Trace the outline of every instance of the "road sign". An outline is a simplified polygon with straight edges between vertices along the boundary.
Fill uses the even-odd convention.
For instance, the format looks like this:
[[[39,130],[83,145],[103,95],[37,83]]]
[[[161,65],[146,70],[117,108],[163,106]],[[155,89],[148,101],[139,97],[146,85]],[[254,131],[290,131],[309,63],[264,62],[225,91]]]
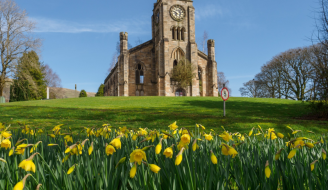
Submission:
[[[229,98],[229,92],[227,88],[225,86],[221,91],[221,98],[225,101],[227,101]]]

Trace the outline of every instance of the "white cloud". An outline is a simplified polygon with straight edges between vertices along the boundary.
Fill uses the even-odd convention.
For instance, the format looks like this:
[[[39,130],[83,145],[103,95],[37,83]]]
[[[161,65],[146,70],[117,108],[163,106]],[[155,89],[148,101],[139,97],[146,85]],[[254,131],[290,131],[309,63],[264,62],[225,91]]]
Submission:
[[[87,32],[92,33],[90,32],[97,33],[108,33],[115,32],[115,33],[123,31],[133,31],[130,33],[145,33],[144,29],[146,28],[145,25],[150,25],[150,23],[135,19],[124,20],[116,21],[105,23],[82,23],[70,21],[54,19],[41,17],[31,17],[30,19],[36,22],[36,28],[33,32],[48,33],[83,33]]]
[[[204,19],[210,17],[216,16],[217,15],[222,16],[229,11],[223,9],[221,6],[213,5],[206,5],[205,7],[201,7],[196,9],[195,12],[195,18],[198,20]]]

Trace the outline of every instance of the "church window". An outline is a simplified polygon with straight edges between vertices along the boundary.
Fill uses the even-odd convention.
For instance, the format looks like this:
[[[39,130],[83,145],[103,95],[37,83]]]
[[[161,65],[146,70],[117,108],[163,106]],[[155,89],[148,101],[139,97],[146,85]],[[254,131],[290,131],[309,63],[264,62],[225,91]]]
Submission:
[[[177,60],[174,60],[173,67],[177,66]]]
[[[181,33],[181,40],[184,41],[185,39],[184,35],[185,31],[185,30],[186,29],[182,28]]]
[[[143,84],[144,82],[144,77],[143,66],[140,64],[138,64],[136,70],[136,84]]]
[[[177,28],[176,32],[177,36],[177,40],[180,40],[180,28]]]
[[[175,35],[175,31],[173,27],[172,29],[172,39],[174,40],[175,39],[174,37]]]

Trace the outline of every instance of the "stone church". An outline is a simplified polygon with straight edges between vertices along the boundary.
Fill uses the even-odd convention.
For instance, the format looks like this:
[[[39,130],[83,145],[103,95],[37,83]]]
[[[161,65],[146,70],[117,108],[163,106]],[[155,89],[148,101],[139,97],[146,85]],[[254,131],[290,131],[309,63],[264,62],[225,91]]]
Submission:
[[[193,1],[187,0],[158,0],[154,4],[153,15],[151,16],[152,26],[152,39],[131,49],[128,49],[128,32],[120,32],[120,54],[117,62],[114,67],[104,81],[104,95],[107,96],[218,96],[217,75],[217,64],[215,60],[215,44],[214,40],[208,40],[207,45],[208,51],[208,55],[198,50],[195,40],[195,9],[193,6]],[[194,72],[196,76],[189,87],[182,89],[177,86],[175,81],[170,78],[170,74],[173,68],[182,59],[187,59],[193,64],[197,66]]]

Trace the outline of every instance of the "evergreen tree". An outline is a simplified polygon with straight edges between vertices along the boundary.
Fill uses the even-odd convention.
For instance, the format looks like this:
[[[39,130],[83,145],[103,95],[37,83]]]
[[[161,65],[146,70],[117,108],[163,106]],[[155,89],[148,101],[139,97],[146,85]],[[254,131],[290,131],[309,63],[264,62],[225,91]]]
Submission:
[[[20,91],[24,92],[28,92],[29,96],[26,100],[28,99],[30,100],[34,100],[45,99],[46,97],[46,87],[45,71],[44,73],[45,68],[43,64],[39,61],[39,57],[35,51],[29,51],[31,52],[23,53],[23,55],[19,59],[16,66],[16,70],[14,78],[16,81],[16,85],[13,86],[13,88],[18,88],[13,90],[14,93],[19,93]],[[21,98],[18,98],[17,101],[21,101]],[[16,94],[13,96],[21,96]],[[26,82],[28,82],[28,85],[26,85]],[[26,93],[23,94],[26,95]]]
[[[87,94],[85,90],[81,90],[80,94],[79,95],[80,99],[82,97],[87,97]]]
[[[98,96],[104,96],[104,84],[101,84],[99,88],[98,87],[98,91],[95,96],[97,97]]]
[[[10,102],[21,101],[28,101],[30,96],[28,87],[29,85],[28,81],[24,81],[23,85],[21,86],[18,85],[18,81],[16,80],[14,80],[12,85],[10,87]]]

